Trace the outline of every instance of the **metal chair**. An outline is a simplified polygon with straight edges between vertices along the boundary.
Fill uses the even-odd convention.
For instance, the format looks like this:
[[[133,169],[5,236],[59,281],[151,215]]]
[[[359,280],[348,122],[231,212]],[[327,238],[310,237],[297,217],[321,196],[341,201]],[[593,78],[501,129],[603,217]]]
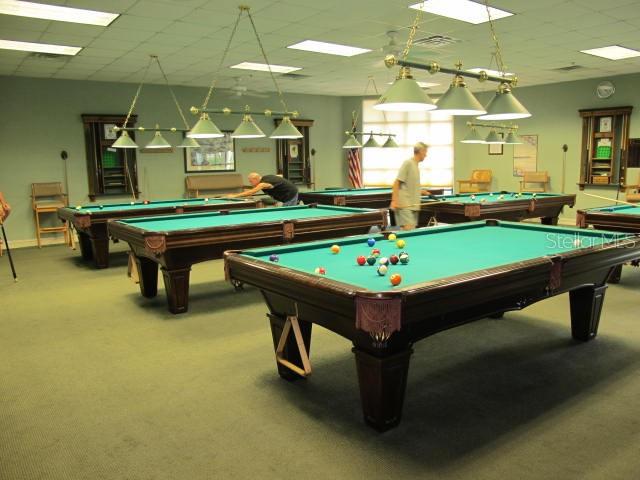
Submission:
[[[41,235],[45,233],[52,233],[63,232],[66,244],[71,246],[72,240],[67,222],[63,222],[62,226],[48,227],[41,227],[40,214],[56,213],[58,209],[68,206],[68,198],[60,182],[48,182],[46,183],[32,183],[32,206],[35,217],[37,241],[38,247],[42,247]]]

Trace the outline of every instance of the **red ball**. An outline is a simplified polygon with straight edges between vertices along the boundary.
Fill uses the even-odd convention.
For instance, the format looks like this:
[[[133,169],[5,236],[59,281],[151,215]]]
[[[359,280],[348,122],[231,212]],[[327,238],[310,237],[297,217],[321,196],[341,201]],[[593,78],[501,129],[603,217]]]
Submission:
[[[363,266],[366,264],[366,257],[361,255],[362,256],[358,256],[356,260],[358,265]]]
[[[398,274],[394,274],[389,277],[390,281],[393,286],[396,286],[400,284],[402,280],[401,276]]]
[[[315,273],[321,275],[325,275],[326,273],[326,269],[323,267],[318,267],[315,269]]]
[[[147,200],[146,199],[143,203],[146,205],[148,205],[150,202]]]
[[[389,258],[389,262],[394,265],[396,265],[399,261],[399,257],[396,255],[391,255]]]

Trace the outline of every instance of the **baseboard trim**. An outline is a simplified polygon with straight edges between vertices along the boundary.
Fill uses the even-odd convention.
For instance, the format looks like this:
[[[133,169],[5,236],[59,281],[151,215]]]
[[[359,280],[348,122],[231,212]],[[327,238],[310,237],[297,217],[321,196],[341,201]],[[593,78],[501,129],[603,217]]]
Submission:
[[[9,240],[9,244],[10,248],[14,249],[34,247],[37,247],[37,239]],[[43,238],[41,241],[42,246],[47,246],[54,245],[65,244],[64,237],[63,235],[58,237],[51,237]]]

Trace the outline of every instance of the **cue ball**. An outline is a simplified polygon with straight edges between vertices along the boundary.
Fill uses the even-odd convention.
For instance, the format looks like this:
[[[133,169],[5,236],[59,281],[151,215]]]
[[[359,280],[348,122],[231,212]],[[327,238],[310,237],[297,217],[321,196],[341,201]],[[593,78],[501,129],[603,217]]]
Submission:
[[[356,260],[358,265],[362,266],[366,264],[367,262],[367,258],[361,255],[359,256],[358,256]]]
[[[135,202],[131,201],[133,202],[130,202],[130,205],[135,205]]]
[[[583,244],[582,243],[580,239],[575,239],[573,243],[573,244],[575,247],[579,247]]]
[[[397,239],[397,238],[396,234],[392,233],[388,235],[388,239],[389,241],[393,241]]]
[[[369,256],[367,259],[367,264],[371,266],[375,264],[377,259],[376,258],[375,256]]]
[[[102,210],[104,207],[103,205],[99,205],[98,208]]]
[[[402,239],[400,239],[396,241],[396,246],[399,248],[403,248],[406,244],[406,242]]]
[[[377,248],[373,248],[371,252],[371,256],[376,257],[380,256],[381,251]]]
[[[378,261],[379,264],[382,265],[388,265],[389,261],[388,258],[384,257],[380,257]]]
[[[338,245],[332,245],[330,249],[332,253],[336,254],[340,252],[340,246]]]
[[[209,198],[204,198],[204,202],[208,202],[209,200]]]
[[[321,275],[325,275],[326,273],[326,269],[323,267],[318,267],[315,269],[315,273]]]
[[[401,276],[398,274],[393,274],[389,277],[390,283],[394,286],[396,286],[400,284],[402,280]]]
[[[470,199],[473,200],[477,199],[476,198],[476,196],[475,195],[471,195]]]
[[[389,257],[389,261],[392,265],[396,265],[399,261],[399,257],[396,255],[392,255]]]
[[[82,208],[83,207],[79,205],[74,208],[77,210],[81,210]]]
[[[499,195],[498,199],[501,200],[505,199],[504,198],[504,195]]]
[[[370,247],[374,246],[376,242],[374,238],[369,238],[367,241],[367,245]]]
[[[150,202],[147,200],[146,199],[143,203],[146,205],[148,205]]]
[[[271,254],[269,258],[270,261],[273,262],[278,262],[279,260],[279,256],[275,254]]]
[[[408,264],[409,262],[409,255],[405,253],[399,255],[399,260],[401,264]]]
[[[378,275],[383,276],[387,274],[388,268],[386,265],[380,265],[377,270]]]

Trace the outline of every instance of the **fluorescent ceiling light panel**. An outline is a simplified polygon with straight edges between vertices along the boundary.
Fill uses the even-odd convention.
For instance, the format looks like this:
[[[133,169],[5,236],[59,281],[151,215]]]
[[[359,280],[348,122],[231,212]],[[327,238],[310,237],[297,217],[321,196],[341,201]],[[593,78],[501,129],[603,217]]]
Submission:
[[[0,14],[67,22],[84,24],[102,26],[108,26],[120,15],[111,13],[45,4],[15,0],[0,0]]]
[[[581,52],[587,54],[596,56],[612,60],[618,60],[636,57],[640,56],[640,51],[627,48],[616,45],[586,50],[581,50]]]
[[[426,1],[410,5],[410,8],[441,16],[463,21],[474,24],[484,23],[489,21],[487,10],[484,4],[479,3],[469,0],[426,0]],[[491,16],[491,20],[495,20],[513,15],[513,13],[491,7],[488,8]]]
[[[287,73],[299,70],[301,70],[301,67],[296,67],[277,65],[271,64],[271,65],[260,63],[246,62],[242,62],[241,64],[234,65],[229,68],[269,72],[269,66],[271,71],[277,73]]]
[[[15,50],[31,52],[36,52],[75,56],[83,47],[77,47],[57,45],[38,43],[24,42],[5,40],[0,40],[0,49]]]
[[[349,57],[369,52],[372,50],[362,48],[332,43],[310,40],[306,40],[287,47],[287,48],[334,55]]]
[[[513,76],[516,74],[508,72],[505,72],[504,75],[500,71],[484,68],[478,67],[476,68],[469,69],[466,71],[473,73],[479,74],[481,71],[485,71],[488,75],[492,76],[503,77],[501,76],[508,77]]]
[[[439,83],[423,82],[419,81],[415,82],[422,88],[428,88],[440,85]],[[393,85],[394,82],[389,82],[386,84],[390,85]]]

